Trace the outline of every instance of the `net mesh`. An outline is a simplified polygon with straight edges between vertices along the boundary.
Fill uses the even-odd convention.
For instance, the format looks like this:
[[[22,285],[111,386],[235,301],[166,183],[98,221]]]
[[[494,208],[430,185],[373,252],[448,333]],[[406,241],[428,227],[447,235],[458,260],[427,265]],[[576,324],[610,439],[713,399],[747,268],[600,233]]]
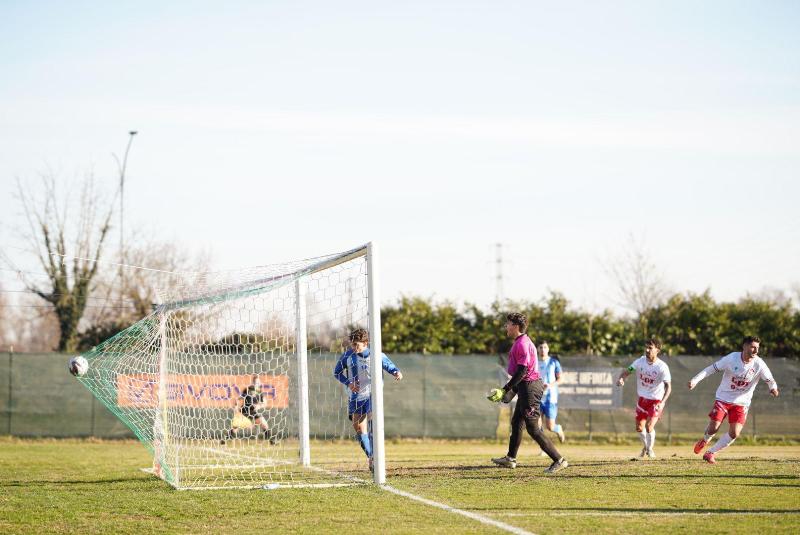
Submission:
[[[366,459],[351,439],[353,432],[347,417],[347,390],[332,376],[335,363],[346,347],[348,334],[354,327],[368,328],[368,278],[365,248],[341,254],[238,271],[173,276],[169,285],[159,292],[163,304],[145,318],[83,355],[90,365],[81,382],[132,431],[153,454],[153,472],[175,487],[187,489],[348,484],[367,469]],[[300,363],[303,352],[298,336],[305,336],[307,350],[308,425],[312,463],[302,463],[301,440]]]

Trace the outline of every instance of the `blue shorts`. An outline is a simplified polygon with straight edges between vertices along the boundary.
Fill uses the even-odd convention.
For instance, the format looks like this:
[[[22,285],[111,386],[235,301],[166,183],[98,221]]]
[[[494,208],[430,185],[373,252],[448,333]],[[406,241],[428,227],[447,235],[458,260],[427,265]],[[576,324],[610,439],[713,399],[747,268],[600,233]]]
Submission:
[[[371,398],[368,398],[359,400],[356,396],[351,396],[349,400],[348,407],[348,415],[351,416],[355,413],[363,414],[367,414],[371,412]]]
[[[540,406],[540,410],[543,417],[549,419],[555,420],[557,416],[558,408],[558,403],[552,403],[548,400],[541,402]]]

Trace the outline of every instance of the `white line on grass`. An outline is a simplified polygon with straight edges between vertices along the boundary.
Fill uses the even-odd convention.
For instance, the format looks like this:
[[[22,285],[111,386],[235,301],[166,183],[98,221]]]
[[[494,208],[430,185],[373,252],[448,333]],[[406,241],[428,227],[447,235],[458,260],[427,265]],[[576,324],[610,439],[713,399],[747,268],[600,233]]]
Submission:
[[[520,528],[490,518],[476,513],[456,508],[415,495],[395,488],[388,485],[382,485],[381,488],[392,493],[420,502],[426,505],[442,509],[446,511],[464,516],[486,525],[490,525],[499,529],[520,535],[534,535],[534,534]]]
[[[433,507],[439,508],[452,513],[461,515],[486,525],[490,525],[502,530],[519,535],[536,535],[523,529],[490,518],[476,513],[460,509],[412,494],[408,492],[397,489],[389,485],[380,485],[381,489],[424,504]],[[368,484],[369,481],[353,476],[343,476],[357,483]],[[337,474],[328,470],[316,467],[308,467],[318,471]]]

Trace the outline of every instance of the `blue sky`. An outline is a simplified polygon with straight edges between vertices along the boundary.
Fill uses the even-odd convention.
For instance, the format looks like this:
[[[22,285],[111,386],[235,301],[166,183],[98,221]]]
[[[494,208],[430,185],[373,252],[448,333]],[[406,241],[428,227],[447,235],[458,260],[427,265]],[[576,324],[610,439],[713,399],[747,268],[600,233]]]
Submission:
[[[89,168],[113,190],[116,170],[111,154],[124,152],[128,129],[140,130],[131,150],[126,189],[126,226],[143,228],[192,250],[210,249],[216,267],[248,266],[340,250],[374,239],[382,245],[382,292],[387,299],[406,293],[486,303],[494,296],[493,243],[505,243],[505,295],[536,300],[549,289],[560,290],[581,307],[613,306],[613,287],[599,263],[619,253],[631,233],[643,239],[667,281],[677,292],[710,290],[719,299],[734,299],[766,287],[789,289],[800,282],[800,180],[800,5],[793,2],[565,2],[440,2],[128,3],[0,2],[0,243],[12,244],[21,209],[11,196],[15,177],[31,182],[42,169],[53,168],[65,181]]]

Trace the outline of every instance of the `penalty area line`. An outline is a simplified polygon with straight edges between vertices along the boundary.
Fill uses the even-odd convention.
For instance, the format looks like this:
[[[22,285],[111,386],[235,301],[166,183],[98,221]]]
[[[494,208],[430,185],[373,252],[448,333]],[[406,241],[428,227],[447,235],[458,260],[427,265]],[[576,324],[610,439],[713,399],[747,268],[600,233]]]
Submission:
[[[519,535],[534,535],[533,533],[511,525],[493,519],[476,513],[460,509],[428,499],[400,490],[388,485],[381,485],[381,489],[424,504],[433,507],[439,508],[452,513],[461,515],[486,525],[489,525],[505,531]]]

